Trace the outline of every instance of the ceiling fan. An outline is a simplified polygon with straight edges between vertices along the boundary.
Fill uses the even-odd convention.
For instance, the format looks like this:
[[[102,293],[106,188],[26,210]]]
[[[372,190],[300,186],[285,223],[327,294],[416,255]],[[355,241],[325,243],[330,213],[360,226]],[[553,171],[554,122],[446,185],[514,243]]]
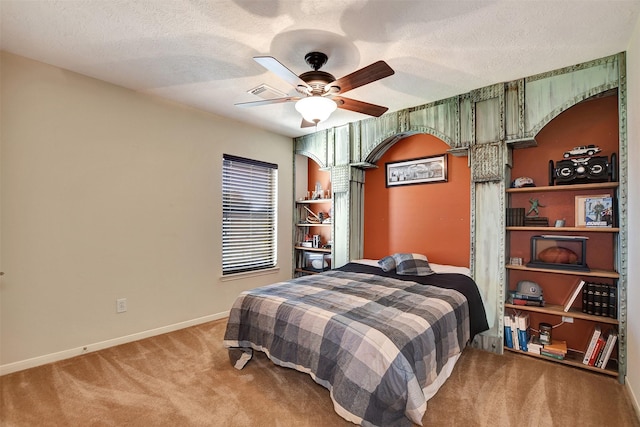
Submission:
[[[320,122],[327,119],[336,108],[340,108],[378,117],[385,113],[389,108],[344,97],[340,95],[348,91],[394,74],[394,70],[384,61],[378,61],[341,78],[337,79],[332,75],[319,69],[327,62],[328,56],[321,52],[310,52],[305,55],[305,61],[314,70],[305,72],[298,76],[272,56],[257,56],[253,59],[268,70],[272,72],[294,87],[301,96],[291,96],[234,104],[237,106],[246,107],[288,102],[296,102],[295,108],[303,117],[301,128],[315,126]]]

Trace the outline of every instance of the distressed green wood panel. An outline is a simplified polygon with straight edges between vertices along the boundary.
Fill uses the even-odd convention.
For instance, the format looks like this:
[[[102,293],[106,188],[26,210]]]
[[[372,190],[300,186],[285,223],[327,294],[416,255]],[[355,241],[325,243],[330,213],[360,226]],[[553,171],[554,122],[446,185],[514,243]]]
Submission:
[[[311,158],[323,168],[329,166],[327,161],[329,142],[329,133],[326,129],[321,131],[294,139],[295,153]]]
[[[359,121],[360,127],[361,154],[360,159],[367,159],[372,151],[383,141],[399,133],[400,128],[399,123],[399,115],[398,112],[386,114],[378,118],[372,118]]]
[[[505,136],[506,140],[512,140],[524,138],[524,80],[519,80],[505,84]]]
[[[476,90],[471,92],[472,99],[475,103],[472,118],[474,122],[475,138],[472,142],[476,144],[492,143],[498,141],[504,140],[504,116],[505,112],[504,105],[504,85],[500,84]]]
[[[460,117],[459,121],[460,129],[460,140],[459,145],[453,148],[469,147],[474,141],[474,131],[473,108],[470,94],[460,95]]]
[[[505,273],[504,262],[505,234],[504,230],[505,190],[504,182],[480,182],[472,185],[472,202],[474,214],[472,216],[472,250],[471,261],[473,277],[478,285],[485,307],[490,331],[482,334],[484,338],[473,344],[485,350],[502,353],[502,338],[503,334],[502,321],[505,296]]]
[[[427,133],[436,136],[452,147],[459,146],[460,135],[459,134],[459,102],[458,97],[453,97],[445,100],[413,108],[408,109],[408,114],[409,122],[407,130],[413,133]]]
[[[350,129],[350,125],[346,125],[334,128],[333,148],[334,158],[333,165],[343,165],[351,163],[351,150]]]
[[[618,55],[608,57],[546,73],[526,78],[525,83],[525,136],[534,136],[557,115],[579,102],[597,94],[618,86],[620,73]]]

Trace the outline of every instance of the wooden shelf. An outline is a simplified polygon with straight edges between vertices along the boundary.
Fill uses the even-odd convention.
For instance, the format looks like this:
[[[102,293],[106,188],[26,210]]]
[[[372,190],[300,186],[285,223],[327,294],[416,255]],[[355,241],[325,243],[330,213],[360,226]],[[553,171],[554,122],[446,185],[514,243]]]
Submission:
[[[511,188],[506,189],[506,193],[527,193],[538,192],[561,191],[573,191],[607,189],[613,189],[618,187],[619,183],[617,182],[605,182],[603,183],[581,184],[566,185],[546,186],[533,187]]]
[[[569,350],[565,358],[561,360],[546,356],[534,353],[526,352],[504,346],[505,350],[524,355],[552,362],[571,366],[615,377],[618,377],[618,371],[617,362],[614,360],[610,360],[605,369],[589,366],[581,363],[585,353]]]
[[[563,316],[586,320],[596,322],[616,325],[620,324],[618,320],[614,318],[602,316],[598,316],[584,313],[575,309],[571,309],[567,312],[563,311],[563,306],[559,305],[552,305],[548,304],[543,307],[535,306],[527,306],[505,303],[504,306],[511,309],[541,313],[559,316]]]
[[[294,246],[295,249],[304,251],[315,252],[327,253],[331,253],[331,248],[318,248],[299,246]]]
[[[592,232],[615,233],[619,232],[621,230],[617,227],[548,227],[550,226],[544,227],[518,226],[507,226],[505,230],[512,231],[539,231],[555,233],[558,232],[578,232],[583,233]]]
[[[296,203],[303,204],[308,204],[323,203],[327,203],[332,201],[332,199],[314,199],[312,200],[297,200]]]
[[[557,269],[547,268],[540,268],[528,267],[524,265],[517,265],[507,264],[506,268],[510,270],[517,270],[535,272],[540,272],[558,274],[572,275],[576,276],[595,277],[615,279],[619,279],[619,273],[614,271],[604,270],[591,269],[590,271],[570,270]]]
[[[306,269],[300,268],[295,268],[295,272],[297,273],[308,274],[308,275],[312,274],[316,274],[321,273],[327,271],[331,270],[330,269],[320,270]]]

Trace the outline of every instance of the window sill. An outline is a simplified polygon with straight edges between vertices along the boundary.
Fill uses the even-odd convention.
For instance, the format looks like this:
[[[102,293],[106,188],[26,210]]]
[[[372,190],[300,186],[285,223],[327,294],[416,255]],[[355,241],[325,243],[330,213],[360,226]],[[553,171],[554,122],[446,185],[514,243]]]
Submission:
[[[257,270],[253,271],[223,275],[220,277],[220,281],[223,282],[229,281],[246,279],[247,278],[274,274],[279,272],[280,270],[279,266],[278,266],[267,269]]]

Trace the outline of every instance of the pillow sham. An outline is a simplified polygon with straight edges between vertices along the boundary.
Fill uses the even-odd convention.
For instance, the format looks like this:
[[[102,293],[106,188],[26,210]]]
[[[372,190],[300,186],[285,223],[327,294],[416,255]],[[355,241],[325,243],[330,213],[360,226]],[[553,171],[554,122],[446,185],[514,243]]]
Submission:
[[[380,266],[383,271],[388,272],[396,268],[396,262],[393,256],[386,256],[378,261],[378,265]]]
[[[436,273],[431,268],[425,255],[412,253],[397,253],[392,255],[396,265],[396,273],[400,275],[408,275],[424,276]]]

